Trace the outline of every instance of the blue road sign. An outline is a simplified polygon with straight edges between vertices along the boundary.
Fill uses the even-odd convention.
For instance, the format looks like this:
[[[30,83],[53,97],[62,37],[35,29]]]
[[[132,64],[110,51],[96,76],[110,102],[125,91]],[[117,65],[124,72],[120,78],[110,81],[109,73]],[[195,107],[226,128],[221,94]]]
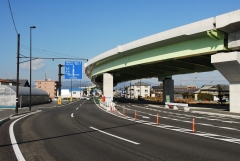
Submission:
[[[82,62],[78,61],[65,61],[65,79],[82,79]]]

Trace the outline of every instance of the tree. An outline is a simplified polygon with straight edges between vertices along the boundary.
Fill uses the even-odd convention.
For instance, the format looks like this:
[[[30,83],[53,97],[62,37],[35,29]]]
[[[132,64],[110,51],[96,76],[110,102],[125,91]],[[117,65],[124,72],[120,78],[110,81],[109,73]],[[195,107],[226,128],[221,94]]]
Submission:
[[[226,88],[222,85],[218,84],[217,86],[216,84],[216,87],[218,91],[218,96],[216,97],[218,97],[221,104],[223,103],[223,89]]]

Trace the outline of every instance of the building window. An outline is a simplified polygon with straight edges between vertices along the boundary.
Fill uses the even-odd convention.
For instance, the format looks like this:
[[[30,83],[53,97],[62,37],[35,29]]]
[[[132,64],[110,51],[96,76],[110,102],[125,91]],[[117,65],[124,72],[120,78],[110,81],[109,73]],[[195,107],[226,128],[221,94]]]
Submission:
[[[76,94],[76,92],[73,92],[73,94]]]
[[[148,86],[145,86],[145,88],[148,88]]]
[[[38,84],[41,84],[41,82],[38,82]]]
[[[38,86],[38,88],[41,88],[41,86]]]
[[[148,93],[148,90],[145,90],[145,93]]]

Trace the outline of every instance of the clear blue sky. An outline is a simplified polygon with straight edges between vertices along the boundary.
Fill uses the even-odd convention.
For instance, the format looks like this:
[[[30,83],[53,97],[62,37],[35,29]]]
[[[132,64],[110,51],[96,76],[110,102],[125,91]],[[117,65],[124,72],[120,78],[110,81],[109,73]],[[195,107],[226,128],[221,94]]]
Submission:
[[[20,53],[28,57],[30,53],[30,26],[37,26],[32,31],[32,57],[73,57],[90,59],[119,45],[122,45],[141,38],[183,25],[229,12],[239,9],[240,4],[240,0],[200,0],[196,1],[192,0],[20,0],[10,0],[11,8],[17,31],[21,36],[21,43]],[[8,0],[0,0],[0,78],[16,78],[16,70],[17,34],[14,27],[9,7]],[[217,71],[213,72],[201,74],[197,73],[186,75],[174,76],[175,83],[179,85],[196,84],[199,86],[203,84],[229,83]],[[58,64],[64,64],[65,60],[38,60],[33,62],[32,80],[41,80],[45,79],[45,72],[47,77],[53,80],[58,80]],[[29,79],[29,65],[22,63],[20,70],[20,78]],[[156,78],[149,81],[157,84]],[[83,80],[89,80],[84,74]],[[20,59],[22,61],[27,59]]]

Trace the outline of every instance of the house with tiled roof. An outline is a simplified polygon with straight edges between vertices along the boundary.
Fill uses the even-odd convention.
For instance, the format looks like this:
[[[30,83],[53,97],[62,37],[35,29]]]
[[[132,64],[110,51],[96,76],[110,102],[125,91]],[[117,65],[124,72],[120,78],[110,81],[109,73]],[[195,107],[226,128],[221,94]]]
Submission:
[[[17,80],[15,79],[0,79],[0,83],[1,85],[5,85],[16,86],[17,84]],[[26,87],[30,87],[30,85],[27,79],[19,79],[19,86]]]
[[[195,100],[198,100],[197,95],[200,93],[206,93],[210,94],[214,96],[214,99],[215,101],[218,100],[218,90],[217,85],[203,85],[198,91],[194,92],[195,96]],[[224,84],[220,84],[220,87],[221,85],[223,89],[222,90],[223,95],[225,98],[229,98],[229,85]]]

